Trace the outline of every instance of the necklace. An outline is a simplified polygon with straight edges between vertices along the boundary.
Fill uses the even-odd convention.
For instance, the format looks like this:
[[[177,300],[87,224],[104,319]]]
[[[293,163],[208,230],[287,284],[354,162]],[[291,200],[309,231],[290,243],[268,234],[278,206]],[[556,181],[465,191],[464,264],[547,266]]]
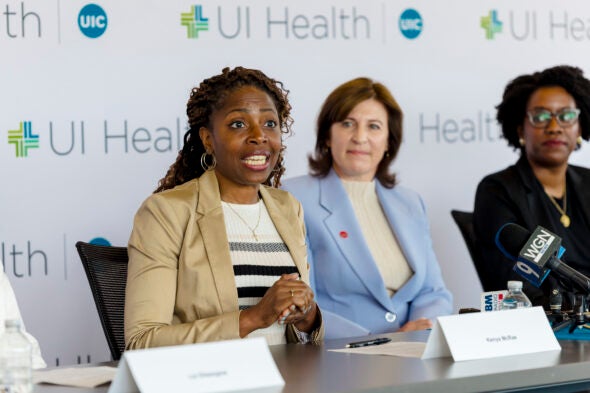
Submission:
[[[566,191],[567,193],[567,188],[564,189],[563,200],[563,208],[558,204],[554,197],[549,194],[547,194],[549,198],[552,203],[556,208],[561,215],[560,220],[561,224],[566,228],[570,226],[571,220],[569,216],[567,214],[567,199]]]
[[[230,203],[225,203],[230,209],[246,226],[252,233],[253,236],[257,243],[259,240],[256,231],[260,223],[261,215],[261,208],[260,203],[261,205],[260,199],[257,204],[258,204],[258,216],[256,224],[254,227],[251,227],[245,219],[232,207]]]

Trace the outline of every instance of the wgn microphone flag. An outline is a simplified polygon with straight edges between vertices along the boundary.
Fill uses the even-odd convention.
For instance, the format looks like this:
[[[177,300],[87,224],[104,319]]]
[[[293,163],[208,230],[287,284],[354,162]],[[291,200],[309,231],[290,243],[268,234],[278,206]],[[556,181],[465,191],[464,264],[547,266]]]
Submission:
[[[529,236],[530,232],[524,228],[516,224],[508,223],[501,227],[497,233],[496,238],[496,245],[506,257],[516,262],[513,269],[517,273],[538,288],[548,275],[550,271],[547,265],[548,261],[555,257],[559,258],[566,251],[561,245],[561,238],[541,226],[537,226],[534,232]],[[518,256],[514,256],[515,250],[520,250]]]
[[[515,271],[534,285],[538,286],[543,282],[549,271],[552,271],[562,279],[575,286],[586,294],[590,294],[590,278],[564,263],[559,259],[566,250],[560,246],[561,242],[560,238],[546,229],[539,226],[531,236],[528,230],[516,224],[511,223],[503,226],[496,235],[496,244],[506,257],[516,261]],[[513,256],[518,252],[518,257]]]

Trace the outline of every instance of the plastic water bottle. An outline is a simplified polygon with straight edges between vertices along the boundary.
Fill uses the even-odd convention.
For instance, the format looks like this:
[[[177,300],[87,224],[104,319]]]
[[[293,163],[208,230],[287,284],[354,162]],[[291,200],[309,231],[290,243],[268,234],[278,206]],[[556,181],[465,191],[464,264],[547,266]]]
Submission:
[[[508,281],[507,288],[508,286],[508,293],[505,297],[502,302],[502,310],[532,307],[532,304],[528,298],[523,292],[522,289],[523,285],[522,281]]]
[[[21,324],[19,320],[5,320],[5,333],[0,338],[0,392],[15,393],[28,393],[32,392],[32,346],[21,330]]]

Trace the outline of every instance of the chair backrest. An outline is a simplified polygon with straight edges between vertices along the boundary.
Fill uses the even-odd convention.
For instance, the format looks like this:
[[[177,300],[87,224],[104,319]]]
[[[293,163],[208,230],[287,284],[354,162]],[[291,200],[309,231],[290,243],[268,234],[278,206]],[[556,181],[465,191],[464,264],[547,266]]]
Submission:
[[[486,267],[481,257],[481,251],[478,246],[473,224],[473,212],[468,212],[456,210],[452,210],[451,214],[460,231],[465,242],[471,258],[484,291],[490,291],[495,290],[489,281],[489,277],[487,273]]]
[[[124,336],[124,312],[125,292],[128,263],[127,247],[116,247],[95,245],[79,241],[75,244],[85,270],[102,325],[113,360],[119,360],[125,347]]]

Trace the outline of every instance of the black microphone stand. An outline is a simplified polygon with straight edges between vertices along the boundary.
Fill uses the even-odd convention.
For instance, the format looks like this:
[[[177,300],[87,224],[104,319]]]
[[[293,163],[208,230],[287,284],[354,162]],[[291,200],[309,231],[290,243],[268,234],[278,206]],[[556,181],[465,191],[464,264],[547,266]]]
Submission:
[[[562,311],[562,306],[563,300],[562,295],[558,288],[553,288],[549,300],[550,313],[547,314],[547,317],[552,327],[560,323],[569,318],[567,313]]]
[[[569,326],[569,332],[570,334],[574,332],[576,328],[586,323],[585,317],[585,313],[586,305],[585,295],[580,294],[576,294],[576,298],[574,307],[575,313],[571,316],[566,314],[562,314],[563,321],[557,322],[557,318],[554,319],[555,325],[552,324],[552,330],[556,332],[565,328]],[[551,316],[554,314],[550,314],[548,317],[550,321],[552,320]],[[553,297],[553,293],[558,290],[551,291]]]

